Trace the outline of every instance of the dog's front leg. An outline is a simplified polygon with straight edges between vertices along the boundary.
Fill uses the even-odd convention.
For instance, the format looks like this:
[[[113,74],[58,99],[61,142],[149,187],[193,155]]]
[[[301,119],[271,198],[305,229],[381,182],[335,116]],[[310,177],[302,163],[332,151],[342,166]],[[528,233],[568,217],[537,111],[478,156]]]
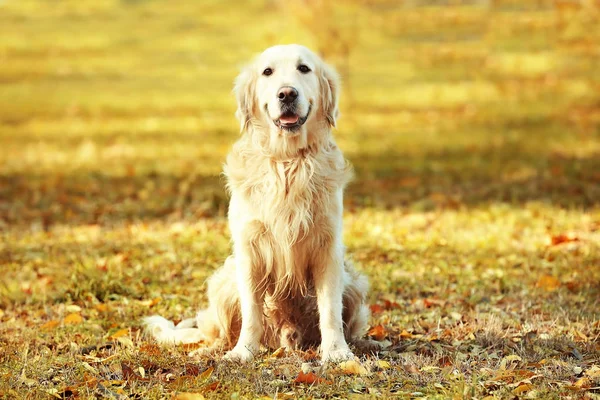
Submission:
[[[342,316],[343,308],[343,293],[344,289],[343,264],[343,247],[341,243],[332,246],[323,253],[321,260],[317,260],[313,274],[317,298],[321,336],[321,349],[323,361],[337,361],[350,359],[354,357],[344,337]]]
[[[235,253],[236,263],[236,281],[240,299],[240,304],[242,319],[242,324],[239,338],[235,347],[225,355],[225,359],[234,360],[245,362],[252,360],[255,354],[259,351],[261,338],[263,334],[262,315],[262,309],[263,299],[256,287],[252,273],[252,261],[248,254],[242,250]]]

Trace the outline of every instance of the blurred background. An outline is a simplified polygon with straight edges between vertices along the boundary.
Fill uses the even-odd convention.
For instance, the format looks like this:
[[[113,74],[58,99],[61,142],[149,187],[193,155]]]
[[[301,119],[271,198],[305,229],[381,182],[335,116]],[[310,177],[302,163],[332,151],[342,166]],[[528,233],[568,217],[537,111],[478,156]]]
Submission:
[[[371,337],[392,341],[393,387],[380,371],[370,380],[383,397],[437,393],[443,398],[513,398],[527,394],[527,398],[585,397],[598,389],[600,268],[600,0],[202,0],[0,0],[0,329],[0,392],[12,397],[89,395],[95,397],[167,398],[181,385],[205,385],[205,372],[184,383],[189,361],[185,347],[163,355],[140,335],[140,318],[156,313],[174,319],[191,317],[206,302],[205,281],[232,251],[226,220],[227,198],[221,173],[227,151],[239,136],[232,85],[238,70],[256,54],[274,44],[301,43],[315,50],[341,73],[344,85],[336,140],[356,171],[345,197],[344,240],[349,256],[370,279]],[[222,393],[302,396],[341,397],[368,392],[358,382],[282,387],[262,368],[237,372],[217,364],[214,377]],[[108,391],[104,384],[132,379],[139,365],[147,369],[147,378]],[[508,370],[528,375],[504,375]],[[170,386],[167,376],[179,376]]]
[[[348,210],[365,207],[423,210],[468,207],[500,202],[519,204],[536,200],[557,206],[588,208],[600,199],[600,0],[359,0],[335,2],[317,0],[187,1],[128,0],[79,1],[1,0],[0,9],[0,227],[23,226],[46,230],[56,223],[108,224],[166,218],[175,219],[225,215],[227,200],[220,174],[227,150],[239,135],[231,87],[239,68],[255,54],[274,44],[301,43],[315,50],[340,71],[344,82],[337,140],[357,172],[346,199]]]

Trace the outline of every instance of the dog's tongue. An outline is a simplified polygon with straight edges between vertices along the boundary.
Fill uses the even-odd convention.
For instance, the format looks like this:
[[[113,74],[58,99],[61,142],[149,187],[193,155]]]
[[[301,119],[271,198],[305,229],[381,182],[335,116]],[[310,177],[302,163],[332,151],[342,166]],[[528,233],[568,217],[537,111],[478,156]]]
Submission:
[[[297,115],[290,115],[288,116],[281,116],[280,119],[280,123],[285,124],[293,124],[297,122],[299,118]]]

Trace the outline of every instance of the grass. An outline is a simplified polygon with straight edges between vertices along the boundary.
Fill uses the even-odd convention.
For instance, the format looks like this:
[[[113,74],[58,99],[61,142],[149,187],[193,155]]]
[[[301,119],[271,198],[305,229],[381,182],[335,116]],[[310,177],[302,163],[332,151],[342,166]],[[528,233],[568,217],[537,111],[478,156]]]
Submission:
[[[327,6],[317,2],[291,3],[251,1],[242,3],[159,1],[56,2],[6,0],[0,3],[0,264],[0,398],[258,398],[347,398],[355,396],[414,398],[600,398],[600,78],[596,70],[600,57],[600,10],[595,2],[495,1],[491,7],[467,0],[447,7],[435,1],[390,2],[374,1]],[[345,238],[349,255],[371,280],[371,336],[388,345],[378,356],[362,356],[361,365],[318,365],[313,352],[281,354],[268,350],[249,366],[230,365],[208,357],[188,358],[189,347],[160,348],[140,333],[139,319],[155,312],[173,319],[188,317],[205,304],[205,280],[230,252],[221,164],[238,134],[230,85],[240,65],[267,45],[297,41],[319,50],[342,72],[345,83],[337,141],[355,168],[356,177],[346,193]],[[310,14],[321,6],[338,17],[326,22]]]

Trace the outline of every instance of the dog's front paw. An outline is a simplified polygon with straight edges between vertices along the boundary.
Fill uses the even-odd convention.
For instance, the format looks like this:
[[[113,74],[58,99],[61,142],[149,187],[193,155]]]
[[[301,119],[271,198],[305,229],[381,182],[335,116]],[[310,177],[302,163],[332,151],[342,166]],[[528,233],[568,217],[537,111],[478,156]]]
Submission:
[[[323,362],[340,362],[354,359],[354,355],[347,345],[343,346],[333,349],[323,350],[322,354],[322,358],[321,358]]]
[[[254,353],[249,349],[247,347],[238,345],[224,355],[223,359],[230,361],[236,361],[244,363],[252,361],[254,357]]]

